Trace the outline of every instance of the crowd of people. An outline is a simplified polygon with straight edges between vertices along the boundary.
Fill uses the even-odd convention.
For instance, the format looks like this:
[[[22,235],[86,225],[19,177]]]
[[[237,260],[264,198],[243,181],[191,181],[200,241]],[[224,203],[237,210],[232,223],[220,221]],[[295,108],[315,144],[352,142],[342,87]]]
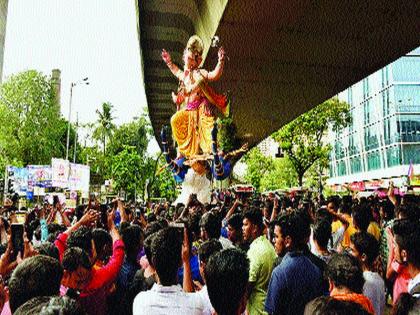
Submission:
[[[65,210],[55,198],[53,205],[46,203],[27,210],[24,223],[19,224],[17,211],[10,202],[1,208],[0,231],[1,255],[0,262],[0,314],[148,314],[250,314],[341,314],[397,314],[420,314],[420,199],[414,195],[394,196],[391,190],[386,198],[373,197],[357,199],[347,196],[333,196],[325,199],[321,196],[261,194],[246,195],[224,190],[213,192],[210,204],[201,204],[193,194],[187,204],[149,203],[143,205],[126,203],[118,199],[106,204],[91,202],[72,211]]]

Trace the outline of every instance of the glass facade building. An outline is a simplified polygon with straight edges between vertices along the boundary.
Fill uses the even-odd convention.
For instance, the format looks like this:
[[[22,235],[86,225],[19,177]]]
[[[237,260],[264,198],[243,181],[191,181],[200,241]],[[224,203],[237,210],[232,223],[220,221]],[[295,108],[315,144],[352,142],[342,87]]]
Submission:
[[[407,175],[410,162],[414,164],[414,169],[417,174],[420,170],[420,47],[353,85],[338,95],[339,99],[350,104],[352,122],[350,126],[336,133],[330,132],[329,137],[332,147],[330,159],[330,174],[329,184],[346,184],[361,181],[403,177]]]

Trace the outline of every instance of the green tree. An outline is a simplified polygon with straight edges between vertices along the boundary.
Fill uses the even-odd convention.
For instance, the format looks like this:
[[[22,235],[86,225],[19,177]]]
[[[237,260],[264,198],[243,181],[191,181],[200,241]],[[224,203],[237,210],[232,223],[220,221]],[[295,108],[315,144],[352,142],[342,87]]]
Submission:
[[[144,194],[144,187],[146,179],[150,177],[152,173],[147,149],[152,132],[150,123],[146,116],[142,115],[140,118],[128,123],[117,126],[112,126],[111,131],[106,137],[106,152],[103,151],[103,126],[96,123],[96,129],[94,124],[86,124],[82,127],[85,129],[86,138],[82,141],[85,145],[80,154],[80,158],[83,163],[90,165],[91,169],[91,184],[100,185],[107,179],[113,178],[119,189],[127,190],[128,195],[133,197],[136,190],[139,194]],[[119,167],[125,163],[128,165],[133,162],[132,152],[134,152],[141,158],[140,162],[136,164],[135,176],[130,175],[127,179],[131,181],[132,185],[127,185],[121,177],[119,177],[120,171]],[[108,108],[103,111],[109,113]],[[129,160],[124,162],[124,158]]]
[[[156,171],[154,165],[155,163],[157,171],[166,164],[166,162],[163,155],[159,154],[157,164],[155,162],[157,161],[150,159],[151,164],[150,169],[155,173],[152,173],[152,179],[150,182],[150,186],[149,190],[150,192],[150,196],[161,198],[166,198],[169,200],[173,199],[177,196],[176,185],[175,181],[172,174],[169,170],[163,170],[160,174],[156,175]]]
[[[135,192],[140,192],[141,188],[141,177],[144,160],[137,153],[135,147],[129,146],[125,146],[123,150],[116,155],[111,157],[111,173],[114,185],[114,187],[117,191],[124,190],[128,197],[134,197]]]
[[[323,138],[330,127],[336,130],[343,128],[351,122],[351,117],[348,104],[344,102],[340,102],[337,98],[332,98],[319,105],[286,125],[277,132],[273,134],[274,139],[279,142],[281,148],[286,153],[292,164],[297,174],[298,183],[301,187],[303,183],[303,178],[308,169],[318,160],[323,158],[327,158],[330,151],[330,146],[324,143]]]
[[[297,178],[296,173],[293,166],[288,158],[284,157],[285,158],[276,158],[272,159],[273,167],[262,177],[261,182],[261,191],[267,191],[279,189],[283,189],[290,188],[297,185]]]
[[[90,166],[91,181],[91,185],[99,186],[103,184],[105,180],[111,178],[111,169],[110,171],[111,163],[111,155],[105,156],[102,150],[96,144],[91,146],[83,146],[79,152],[78,157],[80,162]]]
[[[235,124],[233,122],[232,118],[228,117],[226,118],[220,118],[216,121],[218,121],[218,137],[217,135],[219,148],[225,152],[228,152],[238,148],[239,146],[239,141],[237,137],[237,132]]]
[[[63,133],[65,121],[60,118],[60,107],[57,100],[53,86],[51,84],[50,79],[41,73],[34,70],[29,70],[12,76],[0,86],[0,152],[2,167],[6,164],[11,163],[19,163],[23,165],[32,164],[49,164],[52,157],[59,157],[63,155],[64,148],[61,138]]]
[[[122,125],[117,128],[115,128],[113,133],[108,144],[108,153],[112,155],[113,154],[117,154],[123,150],[126,145],[135,147],[136,151],[139,155],[144,155],[147,150],[148,145],[152,134],[152,130],[151,126],[149,122],[145,116],[141,116],[140,118],[128,123]]]
[[[272,170],[274,165],[273,163],[273,159],[267,157],[262,154],[258,147],[253,147],[243,158],[243,159],[247,166],[246,174],[245,175],[245,179],[249,182],[255,187],[257,191],[260,191],[262,179],[265,175],[269,174]]]
[[[96,113],[98,114],[97,126],[93,134],[93,138],[102,142],[104,155],[106,152],[106,145],[107,141],[111,136],[115,128],[113,121],[114,117],[112,116],[113,106],[110,102],[106,102],[102,104],[102,111],[96,109]]]

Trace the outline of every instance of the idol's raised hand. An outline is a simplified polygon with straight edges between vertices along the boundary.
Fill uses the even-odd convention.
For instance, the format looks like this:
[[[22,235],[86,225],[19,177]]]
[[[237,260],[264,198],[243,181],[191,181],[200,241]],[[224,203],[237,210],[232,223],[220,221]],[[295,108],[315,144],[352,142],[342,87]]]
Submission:
[[[162,58],[166,64],[170,64],[172,62],[170,54],[164,49],[162,49],[162,53],[161,54]]]
[[[218,51],[218,59],[220,62],[224,61],[225,57],[225,51],[223,47],[220,47]]]

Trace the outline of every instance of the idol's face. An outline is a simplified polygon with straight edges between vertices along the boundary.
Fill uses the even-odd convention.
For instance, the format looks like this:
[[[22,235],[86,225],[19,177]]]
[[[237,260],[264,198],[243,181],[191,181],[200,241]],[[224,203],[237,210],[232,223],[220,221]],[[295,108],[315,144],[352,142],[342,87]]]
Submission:
[[[201,62],[201,57],[198,57],[193,54],[194,53],[187,49],[184,52],[183,56],[183,60],[186,68],[190,70],[192,70],[198,68]]]

